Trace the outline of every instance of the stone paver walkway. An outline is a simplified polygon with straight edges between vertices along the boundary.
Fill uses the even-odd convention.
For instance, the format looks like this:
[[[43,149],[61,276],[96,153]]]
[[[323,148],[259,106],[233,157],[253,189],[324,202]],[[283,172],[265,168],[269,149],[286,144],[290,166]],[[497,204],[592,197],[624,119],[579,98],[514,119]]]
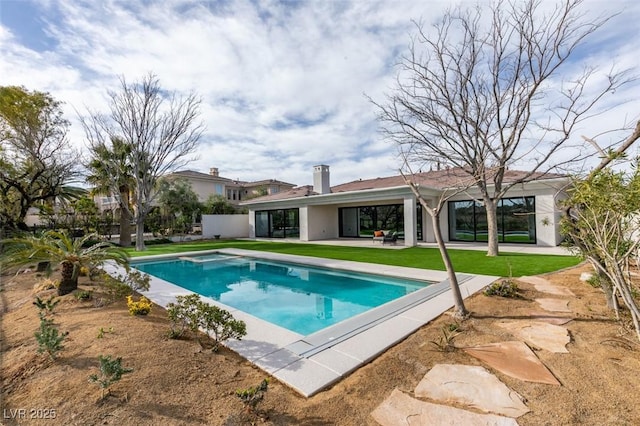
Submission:
[[[415,398],[396,389],[372,413],[373,418],[383,426],[436,424],[441,425],[517,425],[515,418],[526,414],[529,410],[521,396],[509,388],[485,368],[476,366],[437,364],[427,373],[414,390]],[[568,330],[563,325],[572,320],[571,311],[568,298],[576,296],[571,290],[556,285],[541,277],[522,277],[518,280],[534,285],[536,291],[553,296],[534,299],[543,311],[531,310],[530,320],[510,321],[499,321],[495,324],[507,330],[515,337],[543,350],[555,353],[569,353],[566,346],[570,341]],[[560,382],[540,360],[526,343],[519,340],[462,348],[470,355],[479,359],[497,371],[520,380],[560,386]],[[440,404],[455,404],[492,414],[482,414]],[[442,403],[436,404],[422,401],[416,398],[425,398]]]

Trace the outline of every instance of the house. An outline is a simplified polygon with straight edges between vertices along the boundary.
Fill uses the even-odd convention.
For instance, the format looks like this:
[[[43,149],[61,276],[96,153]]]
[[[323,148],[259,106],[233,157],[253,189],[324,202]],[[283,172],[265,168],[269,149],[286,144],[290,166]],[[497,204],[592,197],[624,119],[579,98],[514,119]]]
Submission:
[[[230,179],[220,176],[218,168],[212,167],[208,174],[190,170],[178,171],[167,175],[168,178],[183,178],[190,182],[192,188],[198,195],[199,201],[203,202],[213,195],[223,195],[231,204],[238,205],[241,201],[263,195],[272,195],[289,190],[295,186],[295,185],[274,179],[270,179],[250,182]]]
[[[406,246],[413,246],[420,242],[435,242],[434,230],[430,217],[422,208],[401,175],[349,182],[331,187],[329,165],[314,166],[313,185],[303,186],[241,202],[249,211],[250,238],[286,238],[307,241],[342,238],[372,238],[374,230],[396,231],[400,240]],[[559,227],[560,213],[555,206],[570,179],[562,175],[536,173],[525,182],[513,186],[498,204],[498,216],[499,238],[501,243],[527,243],[542,246],[557,246],[561,241]],[[458,193],[446,202],[441,214],[440,223],[445,241],[487,241],[487,220],[478,190],[473,186]],[[442,193],[457,187],[467,176],[462,169],[451,168],[415,174],[413,178],[419,185],[421,195],[430,203],[435,203]],[[516,182],[525,176],[526,172],[506,170],[504,182]]]

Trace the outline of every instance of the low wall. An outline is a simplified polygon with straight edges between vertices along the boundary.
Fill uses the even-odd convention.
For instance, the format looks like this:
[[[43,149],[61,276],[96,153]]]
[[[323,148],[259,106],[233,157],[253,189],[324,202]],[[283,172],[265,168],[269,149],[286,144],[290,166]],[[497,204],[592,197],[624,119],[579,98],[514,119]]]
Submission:
[[[214,238],[215,235],[220,235],[220,238],[249,238],[249,218],[247,214],[235,214],[231,215],[202,215],[202,238]]]

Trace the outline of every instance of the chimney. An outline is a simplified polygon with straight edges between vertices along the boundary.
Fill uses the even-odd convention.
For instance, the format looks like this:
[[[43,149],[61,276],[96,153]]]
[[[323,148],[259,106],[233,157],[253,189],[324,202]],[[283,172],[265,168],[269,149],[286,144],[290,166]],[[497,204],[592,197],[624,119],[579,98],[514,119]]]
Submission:
[[[210,175],[215,177],[219,177],[219,172],[217,167],[211,167],[209,173]]]
[[[329,166],[325,165],[318,165],[314,167],[313,182],[313,190],[317,193],[321,194],[325,194],[330,193],[330,181]]]

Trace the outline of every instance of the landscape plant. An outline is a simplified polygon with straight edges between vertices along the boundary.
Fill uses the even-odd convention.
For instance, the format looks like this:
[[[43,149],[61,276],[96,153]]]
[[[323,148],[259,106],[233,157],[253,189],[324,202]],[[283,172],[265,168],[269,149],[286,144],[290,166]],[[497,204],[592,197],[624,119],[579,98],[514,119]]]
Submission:
[[[113,359],[111,355],[105,356],[99,355],[98,359],[99,363],[99,374],[93,374],[89,376],[89,382],[97,384],[101,388],[102,392],[101,398],[104,399],[110,392],[110,386],[120,380],[124,374],[127,374],[133,372],[133,368],[126,368],[122,366],[122,358],[120,357]]]
[[[246,325],[243,321],[234,319],[233,315],[229,312],[216,306],[208,304],[200,299],[200,295],[194,294],[188,295],[176,296],[176,303],[171,302],[167,306],[167,313],[171,324],[170,337],[175,338],[183,336],[185,331],[189,330],[196,333],[201,329],[210,335],[213,334],[214,344],[212,349],[214,352],[218,350],[221,343],[231,338],[235,338],[239,340],[246,335]]]
[[[33,304],[38,308],[38,315],[40,320],[39,329],[34,333],[38,346],[38,353],[47,353],[51,360],[55,360],[58,354],[64,347],[62,344],[69,332],[61,333],[58,328],[53,319],[54,311],[60,300],[53,297],[53,296],[46,300],[43,300],[37,297]]]
[[[258,404],[263,400],[268,388],[269,379],[265,378],[258,386],[242,389],[236,390],[236,396],[241,400],[244,405],[245,409],[250,412],[255,414]]]
[[[83,265],[92,268],[101,265],[108,261],[113,261],[128,268],[128,256],[124,251],[107,242],[98,242],[87,247],[84,246],[90,239],[97,239],[96,234],[90,234],[80,238],[70,237],[68,233],[50,230],[39,236],[29,235],[2,240],[4,252],[1,259],[2,265],[6,267],[16,267],[35,264],[44,261],[59,263],[61,267],[61,279],[57,294],[61,296],[72,292],[78,288],[78,280],[80,269]]]
[[[606,167],[591,173],[586,179],[576,180],[568,191],[569,197],[563,203],[568,212],[562,222],[563,232],[569,237],[576,248],[592,264],[607,300],[607,305],[619,315],[619,298],[629,311],[637,335],[640,340],[640,310],[635,296],[634,271],[638,269],[638,261],[640,253],[640,222],[638,218],[638,207],[640,203],[640,168],[635,163],[632,172],[617,171],[610,167]]]
[[[507,298],[517,298],[521,297],[517,283],[511,279],[502,279],[493,283],[484,290],[483,294],[487,296],[497,296]]]
[[[133,296],[129,295],[127,298],[127,304],[130,315],[140,315],[144,316],[150,313],[152,306],[151,301],[144,296],[143,296],[137,301],[133,300]]]

